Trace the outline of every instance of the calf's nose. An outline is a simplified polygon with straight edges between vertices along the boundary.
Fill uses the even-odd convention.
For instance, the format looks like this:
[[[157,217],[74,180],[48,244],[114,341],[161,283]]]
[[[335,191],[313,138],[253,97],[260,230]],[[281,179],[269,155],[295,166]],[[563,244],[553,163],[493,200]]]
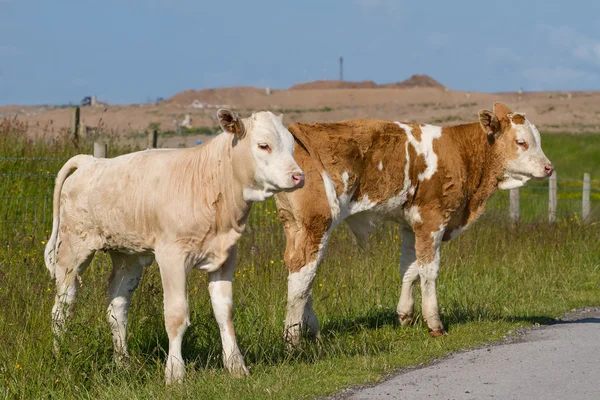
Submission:
[[[304,174],[301,172],[296,172],[292,174],[292,181],[294,185],[294,187],[299,188],[303,186],[304,182]]]
[[[554,170],[554,168],[552,164],[546,164],[544,168],[547,176],[550,176]]]

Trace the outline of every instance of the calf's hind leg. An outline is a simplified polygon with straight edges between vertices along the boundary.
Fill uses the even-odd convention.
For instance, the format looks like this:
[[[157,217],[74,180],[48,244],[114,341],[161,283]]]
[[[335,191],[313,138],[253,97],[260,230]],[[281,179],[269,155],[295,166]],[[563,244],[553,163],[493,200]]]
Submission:
[[[116,252],[111,252],[110,254],[113,264],[113,269],[109,282],[107,308],[107,319],[112,331],[112,336],[114,348],[114,356],[117,364],[126,364],[128,357],[128,352],[126,340],[126,335],[128,320],[128,314],[131,298],[140,280],[143,268],[149,266],[154,258],[150,256],[128,255]]]
[[[415,232],[416,236],[416,254],[419,265],[419,275],[421,280],[422,302],[422,311],[423,317],[427,324],[429,332],[433,336],[439,336],[446,333],[440,318],[439,313],[436,291],[436,283],[439,271],[440,261],[440,247],[444,231],[443,227],[438,231],[433,231],[422,229]]]
[[[57,251],[55,268],[56,284],[56,291],[55,302],[52,311],[52,327],[54,334],[54,349],[57,354],[59,350],[59,342],[65,330],[65,326],[66,320],[70,317],[72,306],[76,298],[79,284],[78,278],[85,270],[89,265],[96,251],[86,248],[82,243],[74,242],[63,231],[60,245]]]

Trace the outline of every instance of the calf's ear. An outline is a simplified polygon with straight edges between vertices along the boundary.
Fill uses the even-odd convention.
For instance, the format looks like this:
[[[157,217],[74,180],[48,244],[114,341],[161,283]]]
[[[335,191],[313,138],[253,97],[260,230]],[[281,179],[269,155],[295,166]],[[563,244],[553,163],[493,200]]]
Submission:
[[[281,123],[283,124],[283,114],[280,114],[277,116]]]
[[[217,113],[218,120],[221,127],[224,131],[235,135],[241,138],[245,135],[246,131],[245,127],[242,121],[236,114],[229,110],[225,109],[219,109]]]
[[[487,110],[481,110],[479,113],[479,121],[483,131],[487,134],[490,139],[495,139],[500,135],[501,131],[501,125],[499,120],[495,113],[491,111]]]

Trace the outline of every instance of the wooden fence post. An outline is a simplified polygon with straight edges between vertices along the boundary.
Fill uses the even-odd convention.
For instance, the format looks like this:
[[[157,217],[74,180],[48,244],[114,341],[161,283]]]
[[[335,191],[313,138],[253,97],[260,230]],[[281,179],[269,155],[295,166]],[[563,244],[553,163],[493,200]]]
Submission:
[[[519,188],[509,190],[510,208],[510,218],[511,222],[516,223],[520,220],[520,193]]]
[[[81,107],[77,106],[73,108],[72,109],[70,120],[70,133],[74,142],[77,143],[78,141],[79,136],[80,118],[80,108]]]
[[[107,152],[107,145],[102,143],[94,142],[94,157],[99,158],[106,158]]]
[[[556,221],[557,205],[557,174],[554,170],[550,177],[549,182],[549,193],[548,216],[548,220],[551,224]]]
[[[584,173],[583,182],[582,205],[582,222],[588,222],[590,217],[590,213],[591,203],[590,199],[591,195],[591,177],[589,173]]]
[[[158,135],[158,131],[156,129],[152,129],[149,133],[148,138],[148,147],[149,149],[153,149],[157,148]]]

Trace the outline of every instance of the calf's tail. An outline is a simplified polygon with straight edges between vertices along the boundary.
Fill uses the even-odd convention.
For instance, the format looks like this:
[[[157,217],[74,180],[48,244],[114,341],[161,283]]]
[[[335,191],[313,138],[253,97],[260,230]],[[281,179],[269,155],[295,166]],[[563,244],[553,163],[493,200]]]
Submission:
[[[64,183],[70,174],[82,165],[93,161],[94,157],[90,155],[76,155],[67,161],[63,167],[60,170],[57,176],[53,196],[53,222],[51,235],[45,248],[44,254],[44,258],[46,266],[49,271],[52,278],[55,276],[56,254],[58,242],[58,237],[60,221],[60,201],[61,193]]]

